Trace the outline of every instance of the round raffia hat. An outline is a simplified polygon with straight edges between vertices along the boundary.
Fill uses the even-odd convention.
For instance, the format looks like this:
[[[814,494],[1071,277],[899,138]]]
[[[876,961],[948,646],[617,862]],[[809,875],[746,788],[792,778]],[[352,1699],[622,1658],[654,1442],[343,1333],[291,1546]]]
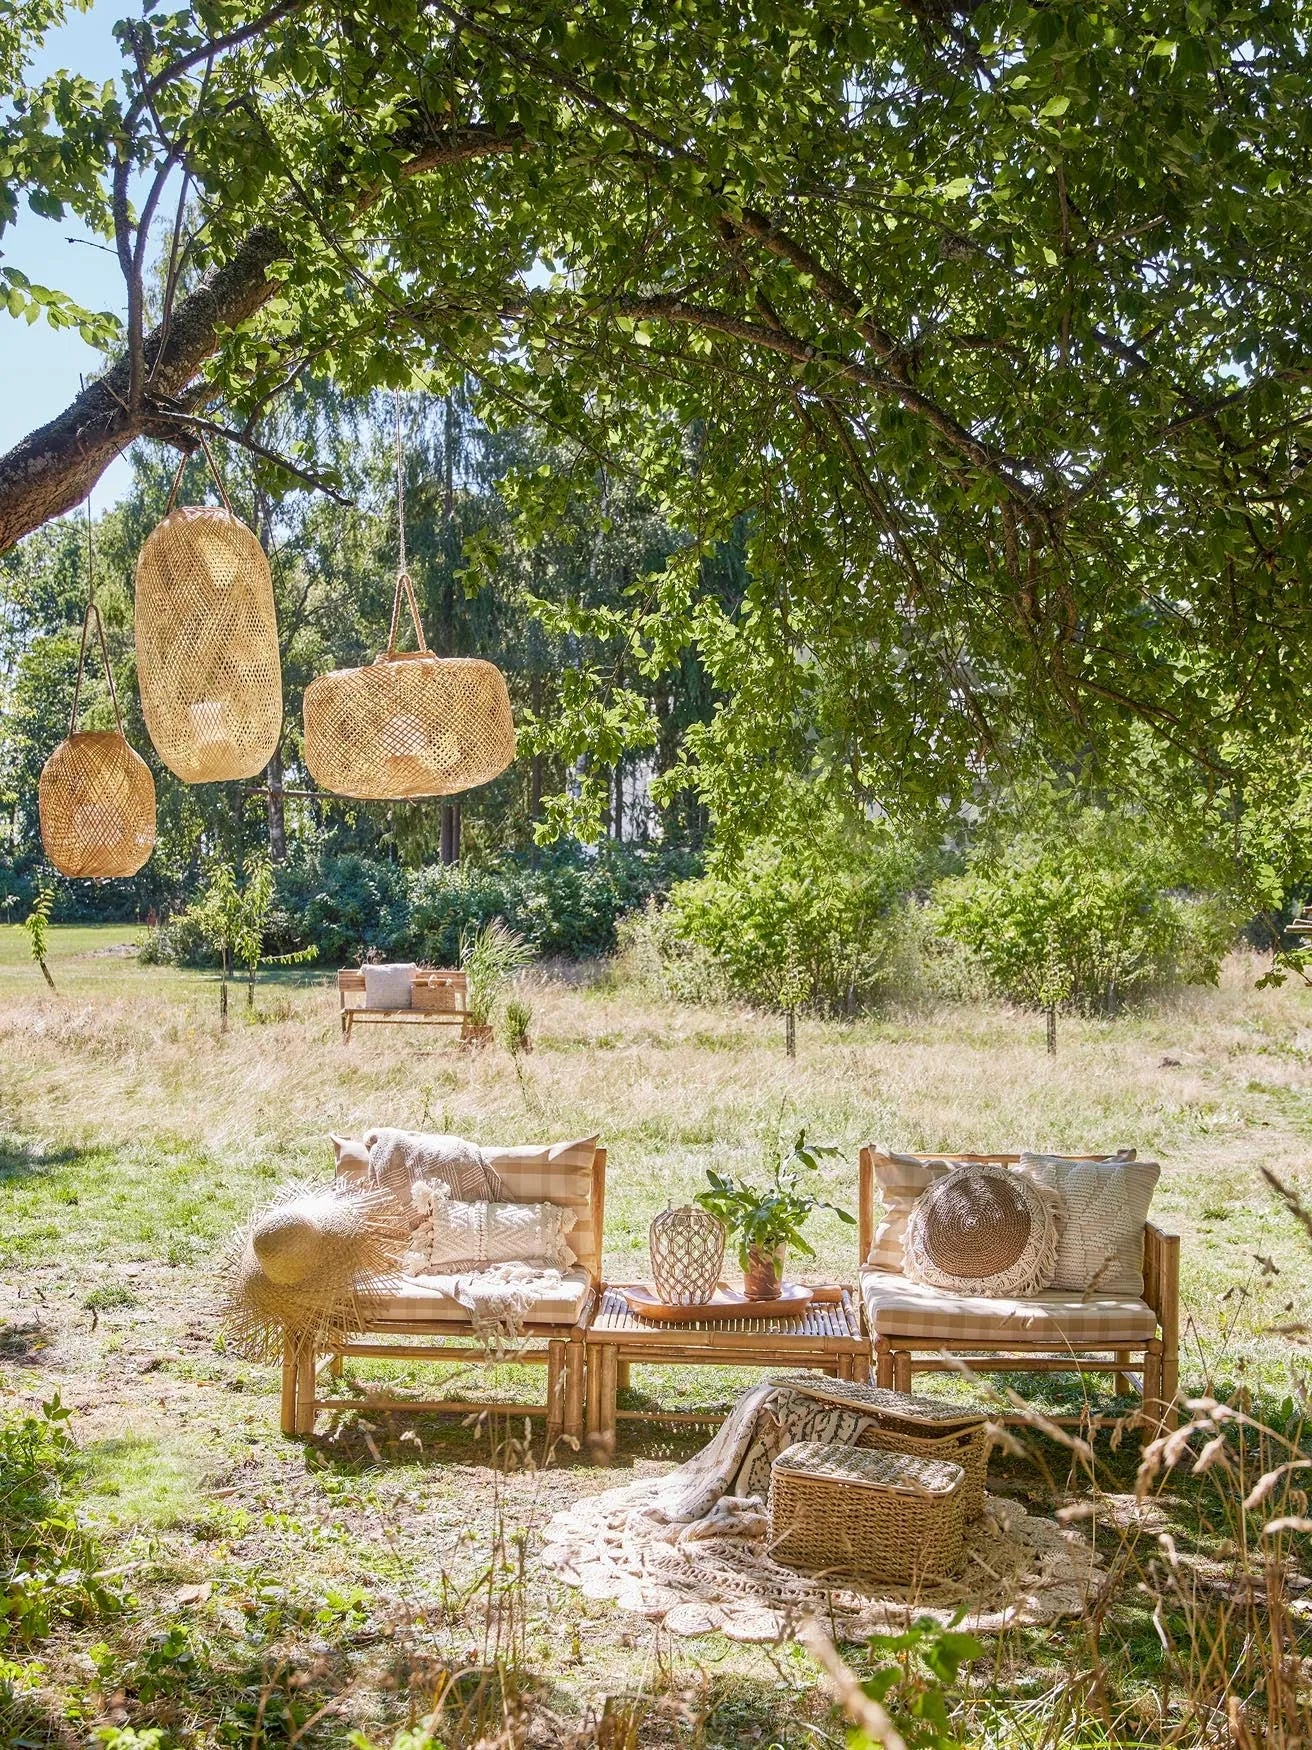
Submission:
[[[390,1194],[351,1186],[331,1188],[291,1186],[253,1216],[234,1237],[221,1262],[221,1323],[233,1348],[250,1360],[273,1361],[281,1355],[286,1333],[322,1344],[345,1339],[360,1327],[360,1298],[382,1291],[395,1277],[409,1236]]]
[[[988,1296],[1027,1295],[1048,1286],[1055,1272],[1059,1227],[1055,1205],[1042,1188],[1020,1174],[999,1166],[971,1164],[961,1166],[932,1183],[916,1202],[907,1223],[904,1252],[906,1274],[914,1280],[953,1291]]]

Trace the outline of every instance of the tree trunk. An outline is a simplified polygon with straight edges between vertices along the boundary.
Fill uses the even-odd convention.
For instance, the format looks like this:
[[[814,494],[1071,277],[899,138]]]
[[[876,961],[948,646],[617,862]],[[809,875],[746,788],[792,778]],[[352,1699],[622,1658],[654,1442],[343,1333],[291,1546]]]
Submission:
[[[447,866],[458,865],[460,858],[461,832],[461,805],[458,799],[445,802],[441,805],[441,862]]]
[[[221,951],[221,981],[220,1004],[221,1033],[226,1034],[229,1026],[228,1013],[229,998],[228,985],[228,958],[226,949]]]
[[[1046,1041],[1047,1055],[1055,1057],[1057,1054],[1057,1014],[1055,1006],[1049,1006],[1046,1011]]]
[[[188,430],[168,417],[169,404],[200,408],[207,403],[203,392],[190,403],[185,399],[205,362],[218,350],[223,333],[246,322],[277,292],[280,282],[270,277],[269,267],[294,249],[279,230],[274,212],[269,223],[255,227],[237,243],[229,259],[213,268],[192,293],[175,304],[169,324],[161,323],[146,338],[142,349],[147,400],[135,410],[129,406],[131,368],[126,356],[85,387],[56,418],[31,433],[0,458],[0,554],[8,550],[31,531],[80,504],[116,457],[140,436],[176,440]],[[478,157],[521,149],[524,142],[518,129],[500,138],[487,126],[455,126],[427,141],[413,137],[393,142],[414,154],[397,172],[405,179]],[[356,205],[357,216],[386,194],[388,184],[383,180]]]
[[[285,811],[285,798],[283,788],[284,767],[280,744],[272,757],[266,770],[267,792],[268,843],[270,860],[276,864],[285,863],[287,854]]]
[[[796,1056],[796,1012],[794,1007],[790,1005],[785,1011],[785,1047],[787,1057],[793,1060]]]

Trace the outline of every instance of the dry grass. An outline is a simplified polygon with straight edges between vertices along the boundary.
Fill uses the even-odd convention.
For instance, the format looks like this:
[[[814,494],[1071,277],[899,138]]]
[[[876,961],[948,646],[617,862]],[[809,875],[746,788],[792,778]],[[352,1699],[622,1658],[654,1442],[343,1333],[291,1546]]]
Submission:
[[[413,1706],[416,1668],[431,1677],[494,1657],[510,1609],[518,1665],[536,1674],[533,1708],[565,1734],[610,1702],[611,1742],[837,1746],[843,1739],[803,1655],[713,1644],[679,1650],[609,1610],[538,1581],[516,1593],[517,1535],[564,1501],[615,1478],[568,1466],[501,1474],[472,1430],[358,1426],[306,1450],[278,1438],[273,1378],[215,1352],[206,1260],[229,1227],[284,1177],[331,1172],[326,1135],[383,1123],[455,1129],[494,1143],[601,1132],[611,1153],[606,1268],[616,1278],[643,1272],[647,1221],[700,1183],[706,1166],[747,1169],[792,1126],[847,1145],[848,1161],[827,1168],[829,1196],[852,1205],[857,1144],[872,1137],[905,1147],[1137,1147],[1165,1162],[1157,1212],[1184,1235],[1187,1389],[1249,1387],[1271,1406],[1290,1394],[1312,1308],[1298,1219],[1267,1190],[1262,1168],[1308,1194],[1312,1099],[1312,993],[1254,991],[1252,963],[1233,960],[1221,987],[1111,1024],[1064,1022],[1057,1061],[1044,1056],[1042,1021],[997,1007],[907,1012],[849,1026],[803,1024],[797,1061],[786,1060],[777,1023],[737,1010],[678,1010],[606,978],[534,989],[535,1051],[517,1065],[499,1049],[470,1055],[439,1030],[361,1029],[349,1049],[339,1044],[335,995],[324,975],[263,975],[253,1020],[236,990],[232,1033],[220,1040],[215,981],[103,953],[130,931],[55,931],[52,967],[61,994],[47,995],[16,928],[0,928],[0,1309],[9,1387],[31,1402],[57,1388],[76,1409],[88,1500],[144,1603],[113,1649],[131,1715],[150,1622],[176,1619],[181,1586],[213,1588],[181,1612],[211,1662],[177,1742],[253,1742],[213,1735],[241,1674],[232,1647],[247,1644],[260,1682],[279,1647],[310,1691],[348,1695],[305,1741],[344,1743],[345,1720],[381,1732]],[[112,1719],[115,1678],[87,1675],[87,1636],[68,1635],[35,1693],[36,1742],[79,1742],[64,1716],[71,1702]],[[1072,1682],[1061,1636],[1000,1653],[994,1684],[1014,1700]],[[1132,1688],[1135,1660],[1160,1671],[1162,1639],[1131,1595],[1108,1681]],[[735,1380],[707,1371],[636,1379],[671,1405],[725,1400]],[[1065,1498],[1081,1477],[1015,1459],[1001,1483],[1039,1500]],[[816,1275],[853,1275],[851,1231],[824,1217],[815,1222]],[[999,1726],[974,1713],[980,1742],[1047,1743],[1018,1702]],[[628,1469],[669,1463],[681,1449],[635,1436],[619,1460]],[[1132,1489],[1133,1461],[1112,1455],[1108,1486]],[[1141,1709],[1150,1741],[1162,1740],[1162,1709]],[[1192,1513],[1187,1492],[1168,1493],[1166,1512]],[[644,1695],[641,1728],[627,1698]],[[514,1605],[490,1606],[497,1586]]]

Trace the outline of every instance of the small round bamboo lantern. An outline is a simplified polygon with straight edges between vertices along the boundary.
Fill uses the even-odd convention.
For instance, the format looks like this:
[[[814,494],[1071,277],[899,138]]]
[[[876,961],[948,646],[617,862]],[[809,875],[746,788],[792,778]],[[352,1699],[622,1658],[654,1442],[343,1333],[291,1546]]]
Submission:
[[[99,610],[89,601],[83,623],[82,640],[69,736],[56,747],[41,770],[38,789],[40,829],[44,847],[52,864],[67,877],[100,879],[132,876],[147,862],[153,850],[156,832],[155,786],[149,769],[125,740]],[[111,731],[78,732],[77,719],[89,626],[94,613],[118,729]]]
[[[515,736],[506,679],[493,663],[476,659],[436,657],[426,646],[411,580],[403,571],[396,582],[388,650],[368,667],[335,671],[314,679],[304,691],[305,765],[320,788],[365,800],[398,800],[451,795],[490,781],[508,767],[515,755]],[[405,592],[419,647],[414,653],[396,650],[400,600]]]
[[[172,507],[182,472],[175,479],[166,517],[144,543],[136,568],[135,619],[139,690],[147,729],[163,763],[188,784],[250,778],[262,771],[277,749],[282,729],[281,673],[275,608],[268,560],[255,534],[233,514],[212,459],[206,450],[224,505]]]
[[[703,1305],[712,1300],[719,1281],[725,1248],[725,1228],[716,1218],[693,1204],[674,1209],[668,1209],[654,1219],[649,1230],[649,1249],[654,1286],[661,1301],[669,1305],[688,1306]]]

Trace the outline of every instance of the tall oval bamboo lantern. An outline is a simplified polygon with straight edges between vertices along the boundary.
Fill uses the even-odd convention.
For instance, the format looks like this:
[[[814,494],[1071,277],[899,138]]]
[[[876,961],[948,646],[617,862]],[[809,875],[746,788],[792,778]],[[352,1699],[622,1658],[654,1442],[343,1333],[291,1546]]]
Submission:
[[[149,768],[125,739],[101,617],[94,601],[89,599],[84,619],[69,736],[56,747],[41,770],[38,789],[40,830],[47,857],[62,874],[74,878],[111,878],[132,876],[149,860],[157,835],[155,789]],[[117,730],[78,732],[77,721],[90,624],[94,613]]]
[[[262,771],[277,749],[282,729],[281,673],[275,608],[268,560],[254,532],[234,515],[208,447],[203,445],[223,506],[174,506],[183,468],[175,477],[166,516],[145,542],[136,566],[135,619],[139,690],[147,729],[162,762],[188,784],[250,778]]]
[[[358,799],[397,800],[452,795],[490,781],[506,769],[515,756],[515,735],[507,686],[501,671],[489,661],[467,658],[439,658],[427,648],[411,580],[402,569],[395,588],[388,649],[369,666],[332,672],[312,680],[304,693],[304,754],[307,770],[321,788]],[[409,653],[396,649],[401,599],[405,593],[419,648]]]

